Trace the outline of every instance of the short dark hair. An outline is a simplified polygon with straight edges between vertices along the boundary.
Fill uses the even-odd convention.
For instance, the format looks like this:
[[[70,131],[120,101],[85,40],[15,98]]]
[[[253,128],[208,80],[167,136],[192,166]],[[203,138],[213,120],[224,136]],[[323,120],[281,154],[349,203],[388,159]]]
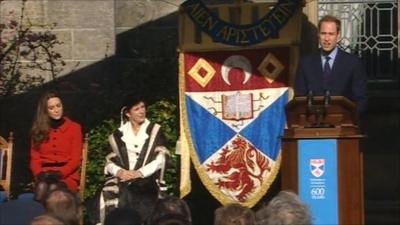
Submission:
[[[192,224],[191,212],[188,205],[184,200],[179,198],[175,196],[167,196],[163,199],[160,199],[156,205],[150,217],[148,222],[152,225],[169,224],[171,225],[176,224],[182,224],[188,225]]]
[[[157,220],[153,220],[147,224],[152,225],[192,225],[191,221],[188,220],[185,216],[177,214],[172,214],[168,215],[165,215],[161,217],[160,216]]]
[[[125,96],[123,102],[123,107],[126,107],[127,112],[128,111],[134,106],[142,102],[146,104],[146,97],[139,93],[133,93],[135,94],[130,94]]]
[[[339,33],[340,33],[341,27],[341,22],[337,17],[330,15],[326,15],[320,19],[318,23],[318,30],[320,30],[321,26],[322,23],[325,22],[332,22],[336,23],[337,31]]]
[[[134,106],[142,102],[146,105],[146,99],[143,95],[139,94],[130,94],[132,95],[127,95],[125,96],[123,101],[123,105],[121,109],[121,122],[124,123],[128,121],[129,121],[129,119],[125,114]]]
[[[138,212],[135,210],[131,208],[116,208],[108,213],[105,218],[104,225],[141,225],[142,223],[142,219]]]

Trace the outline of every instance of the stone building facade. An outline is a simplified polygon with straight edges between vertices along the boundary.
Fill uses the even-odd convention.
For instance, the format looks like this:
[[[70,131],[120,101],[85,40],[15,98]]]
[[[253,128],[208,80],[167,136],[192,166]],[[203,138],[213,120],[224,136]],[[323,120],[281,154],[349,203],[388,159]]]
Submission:
[[[16,135],[16,148],[20,152],[14,156],[20,165],[27,165],[28,136],[34,110],[38,96],[44,89],[53,88],[61,90],[66,97],[65,101],[69,115],[82,123],[86,132],[100,121],[118,113],[121,105],[122,97],[125,93],[144,91],[154,100],[167,97],[177,101],[178,89],[178,63],[177,56],[178,34],[178,15],[179,5],[185,0],[0,0],[0,21],[5,21],[11,10],[17,18],[23,2],[25,2],[25,18],[29,18],[31,23],[41,25],[57,23],[53,31],[64,44],[56,49],[62,56],[66,64],[59,80],[52,82],[47,74],[42,74],[49,82],[44,86],[24,94],[0,101],[0,132],[2,136],[12,129]],[[400,207],[398,194],[400,190],[399,179],[399,140],[397,136],[400,121],[399,114],[399,88],[388,90],[375,90],[370,97],[371,107],[369,113],[366,117],[368,138],[365,145],[365,181],[367,224],[397,224],[400,220],[399,216]],[[317,1],[309,0],[302,11],[314,26],[318,20]],[[29,170],[21,167],[15,177],[26,177]],[[204,0],[204,2],[211,3],[235,2],[235,0]],[[305,43],[315,42],[315,36],[305,36]],[[305,51],[313,51],[313,46],[302,46]],[[16,180],[14,184],[26,181]],[[399,23],[400,17],[396,17]]]
[[[61,53],[64,60],[67,64],[61,75],[65,75],[88,66],[92,64],[116,55],[117,44],[117,36],[121,35],[125,32],[155,21],[177,11],[180,3],[184,1],[174,0],[165,1],[157,0],[25,0],[2,0],[0,3],[0,15],[1,21],[6,21],[9,16],[9,12],[13,12],[14,16],[18,19],[20,15],[23,2],[25,2],[25,13],[24,11],[25,24],[28,20],[39,30],[42,25],[56,24],[53,31],[64,44],[55,50]],[[157,32],[159,32],[158,39],[168,35],[168,28],[163,27],[159,27]],[[140,37],[131,37],[135,39]],[[130,46],[134,48],[138,46]]]

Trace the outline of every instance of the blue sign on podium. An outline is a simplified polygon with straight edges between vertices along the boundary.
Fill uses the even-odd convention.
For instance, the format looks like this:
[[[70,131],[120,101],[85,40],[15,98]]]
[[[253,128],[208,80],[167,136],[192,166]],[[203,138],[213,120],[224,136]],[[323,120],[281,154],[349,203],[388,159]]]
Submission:
[[[338,183],[337,160],[337,143],[336,139],[309,139],[305,140],[299,140],[298,144],[299,154],[298,160],[299,196],[310,208],[313,219],[315,225],[323,224],[330,225],[339,223],[338,212]]]

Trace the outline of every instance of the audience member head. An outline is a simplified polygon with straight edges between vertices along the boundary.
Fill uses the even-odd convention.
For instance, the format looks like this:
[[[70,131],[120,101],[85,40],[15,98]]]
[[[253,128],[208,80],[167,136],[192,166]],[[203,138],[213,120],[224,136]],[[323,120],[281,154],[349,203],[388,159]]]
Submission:
[[[281,191],[265,206],[260,209],[256,212],[256,217],[257,225],[311,225],[312,220],[311,215],[308,208],[299,198],[295,193],[287,191]]]
[[[105,218],[104,225],[141,225],[142,223],[142,219],[138,212],[136,210],[129,208],[116,208],[108,213]]]
[[[230,204],[225,206],[219,207],[219,208],[215,210],[214,223],[214,225],[254,225],[255,223],[255,216],[252,210],[239,204],[233,203],[235,204]]]
[[[177,197],[172,196],[168,196],[165,198],[160,200],[155,207],[153,212],[149,220],[149,225],[192,225],[191,213],[187,203],[183,200]]]
[[[30,225],[65,225],[62,221],[53,216],[46,214],[35,217],[31,222]]]
[[[179,215],[174,215],[170,214],[172,215],[167,215],[156,220],[151,223],[148,224],[150,225],[189,225],[193,224],[184,217],[185,216]]]
[[[56,217],[63,221],[67,225],[79,225],[80,215],[79,204],[78,199],[76,195],[65,188],[61,188],[57,189],[51,191],[47,196],[45,200],[45,206],[47,213]]]

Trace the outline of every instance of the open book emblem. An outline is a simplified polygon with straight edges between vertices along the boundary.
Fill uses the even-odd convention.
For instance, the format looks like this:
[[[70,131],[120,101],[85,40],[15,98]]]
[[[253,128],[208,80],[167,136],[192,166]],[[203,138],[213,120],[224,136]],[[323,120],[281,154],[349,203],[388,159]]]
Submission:
[[[244,94],[240,94],[242,93],[238,92],[232,95],[222,95],[222,109],[223,119],[228,120],[235,120],[237,121],[242,120],[249,119],[253,118],[253,98],[252,93]]]

